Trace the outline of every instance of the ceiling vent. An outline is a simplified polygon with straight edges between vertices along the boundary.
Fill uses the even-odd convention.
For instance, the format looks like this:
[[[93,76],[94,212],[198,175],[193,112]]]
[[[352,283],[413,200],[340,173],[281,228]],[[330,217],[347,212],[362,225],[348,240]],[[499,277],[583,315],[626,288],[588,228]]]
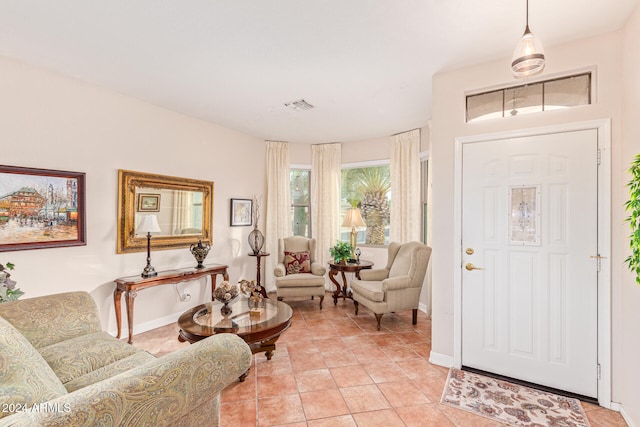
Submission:
[[[285,103],[284,105],[292,110],[301,111],[309,110],[315,108],[315,107],[307,102],[303,99],[298,99],[300,100],[297,100]]]

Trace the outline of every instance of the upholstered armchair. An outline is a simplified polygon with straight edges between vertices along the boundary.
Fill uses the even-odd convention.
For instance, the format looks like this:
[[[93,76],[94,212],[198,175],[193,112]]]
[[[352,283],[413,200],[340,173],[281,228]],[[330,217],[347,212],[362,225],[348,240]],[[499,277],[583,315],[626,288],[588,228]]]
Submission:
[[[432,249],[420,242],[411,242],[402,244],[391,242],[388,248],[388,258],[386,267],[382,269],[362,270],[360,274],[360,280],[352,280],[350,285],[353,295],[356,316],[360,303],[374,312],[377,322],[377,330],[380,330],[380,324],[383,314],[409,309],[413,310],[413,324],[417,324],[417,312],[421,290]]]
[[[278,240],[278,263],[274,271],[278,301],[290,297],[320,297],[320,310],[322,308],[325,292],[325,282],[324,275],[327,269],[316,261],[316,239],[310,239],[300,236],[293,236]]]

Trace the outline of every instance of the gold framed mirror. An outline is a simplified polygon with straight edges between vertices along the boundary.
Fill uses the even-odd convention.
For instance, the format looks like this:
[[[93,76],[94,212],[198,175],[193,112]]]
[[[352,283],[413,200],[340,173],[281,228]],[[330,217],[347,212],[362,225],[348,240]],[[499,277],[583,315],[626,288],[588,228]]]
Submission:
[[[141,252],[146,250],[147,244],[146,233],[137,233],[136,229],[145,215],[155,215],[161,231],[152,235],[151,247],[156,250],[172,249],[186,247],[201,240],[213,245],[212,231],[214,182],[123,170],[118,171],[118,232],[117,253]]]

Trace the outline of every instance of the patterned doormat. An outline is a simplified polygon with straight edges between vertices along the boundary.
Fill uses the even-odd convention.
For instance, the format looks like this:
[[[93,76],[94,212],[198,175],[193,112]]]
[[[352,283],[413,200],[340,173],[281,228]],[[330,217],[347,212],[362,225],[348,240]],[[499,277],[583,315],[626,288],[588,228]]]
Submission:
[[[531,427],[589,427],[590,425],[578,399],[565,397],[469,372],[455,369],[450,369],[441,402],[446,405],[471,412],[494,420],[514,426]]]

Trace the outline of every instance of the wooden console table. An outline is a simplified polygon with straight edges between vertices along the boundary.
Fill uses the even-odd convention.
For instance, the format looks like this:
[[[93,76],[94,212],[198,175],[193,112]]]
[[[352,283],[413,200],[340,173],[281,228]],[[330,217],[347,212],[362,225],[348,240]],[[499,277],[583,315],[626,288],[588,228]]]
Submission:
[[[227,265],[216,264],[212,264],[199,268],[192,267],[163,271],[158,271],[157,276],[153,277],[144,278],[139,275],[124,277],[114,280],[116,286],[114,292],[114,303],[117,325],[117,338],[121,337],[121,298],[123,291],[126,296],[126,304],[129,336],[128,343],[132,344],[134,309],[134,302],[138,291],[150,287],[187,281],[195,280],[201,277],[207,276],[211,276],[211,288],[212,294],[215,289],[216,283],[216,277],[218,274],[222,275],[224,280],[228,280]]]

